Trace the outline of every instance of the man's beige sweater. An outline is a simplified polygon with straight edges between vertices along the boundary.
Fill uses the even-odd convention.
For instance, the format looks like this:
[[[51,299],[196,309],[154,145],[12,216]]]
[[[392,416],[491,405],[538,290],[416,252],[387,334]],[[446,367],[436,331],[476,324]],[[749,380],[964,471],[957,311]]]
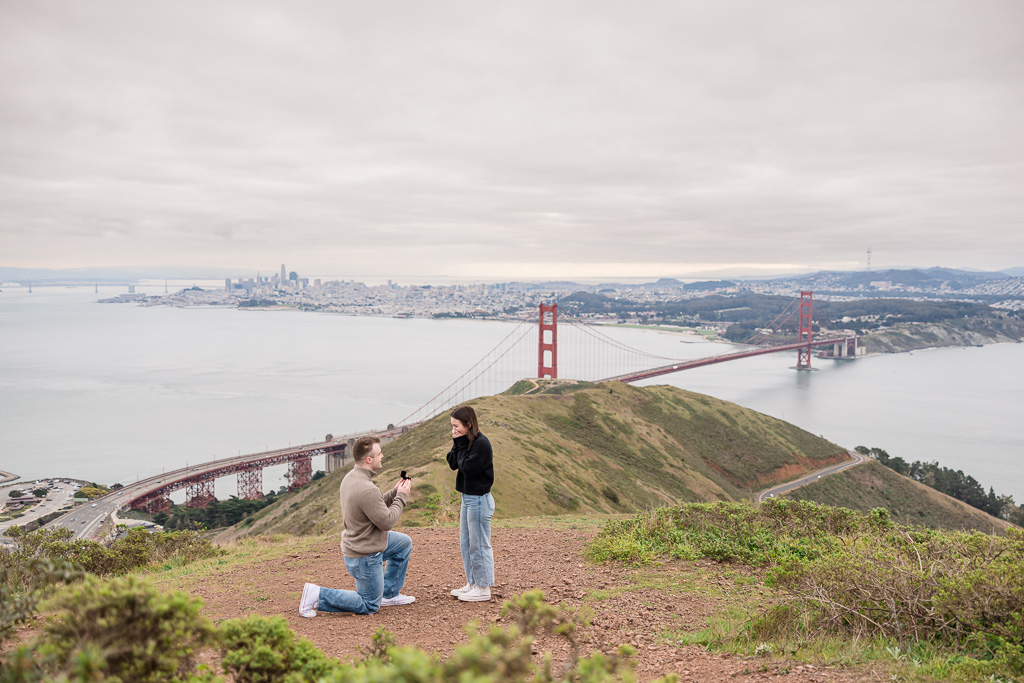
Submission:
[[[344,478],[340,486],[340,499],[345,528],[342,534],[341,545],[344,557],[357,558],[384,551],[388,544],[388,531],[398,522],[406,501],[406,495],[393,488],[384,494],[373,482],[372,477],[376,474],[367,468],[354,467]]]

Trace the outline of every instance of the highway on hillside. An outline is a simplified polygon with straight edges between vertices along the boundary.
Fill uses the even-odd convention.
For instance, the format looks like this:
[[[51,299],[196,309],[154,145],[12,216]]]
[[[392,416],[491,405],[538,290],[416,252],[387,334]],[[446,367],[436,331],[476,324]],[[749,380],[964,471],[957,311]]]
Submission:
[[[116,512],[128,504],[133,497],[145,492],[147,488],[143,481],[111,492],[90,502],[82,504],[47,524],[45,528],[57,528],[64,527],[71,530],[75,538],[93,538],[98,535],[103,527],[103,523],[109,519],[116,524]]]
[[[800,487],[818,480],[824,476],[828,476],[858,465],[868,461],[868,457],[852,450],[847,452],[853,460],[828,467],[816,471],[799,479],[783,484],[768,488],[760,492],[755,499],[758,504],[766,499],[778,496]]]

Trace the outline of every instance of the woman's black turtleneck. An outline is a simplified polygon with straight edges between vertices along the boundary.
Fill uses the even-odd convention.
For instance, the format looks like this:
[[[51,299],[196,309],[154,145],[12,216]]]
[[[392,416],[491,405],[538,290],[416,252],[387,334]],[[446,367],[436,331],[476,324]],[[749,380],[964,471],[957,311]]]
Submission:
[[[482,433],[478,433],[471,445],[467,434],[453,439],[453,447],[447,455],[447,462],[452,470],[457,470],[456,485],[456,491],[469,495],[484,495],[490,492],[494,478],[492,449],[489,441]]]

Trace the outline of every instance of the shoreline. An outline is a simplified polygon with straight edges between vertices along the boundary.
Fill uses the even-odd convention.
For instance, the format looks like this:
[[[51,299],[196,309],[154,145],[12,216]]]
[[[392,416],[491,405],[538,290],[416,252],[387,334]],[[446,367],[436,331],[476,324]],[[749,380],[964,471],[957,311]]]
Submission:
[[[22,477],[19,475],[0,470],[0,485],[4,485],[10,482],[16,481]]]

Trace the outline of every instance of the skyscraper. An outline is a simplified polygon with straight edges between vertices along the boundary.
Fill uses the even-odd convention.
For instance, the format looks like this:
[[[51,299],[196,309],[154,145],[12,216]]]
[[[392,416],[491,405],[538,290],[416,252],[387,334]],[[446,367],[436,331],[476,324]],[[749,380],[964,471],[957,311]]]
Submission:
[[[279,284],[282,289],[284,287],[287,279],[286,276],[286,271],[285,266],[283,263],[281,266],[280,279]]]

